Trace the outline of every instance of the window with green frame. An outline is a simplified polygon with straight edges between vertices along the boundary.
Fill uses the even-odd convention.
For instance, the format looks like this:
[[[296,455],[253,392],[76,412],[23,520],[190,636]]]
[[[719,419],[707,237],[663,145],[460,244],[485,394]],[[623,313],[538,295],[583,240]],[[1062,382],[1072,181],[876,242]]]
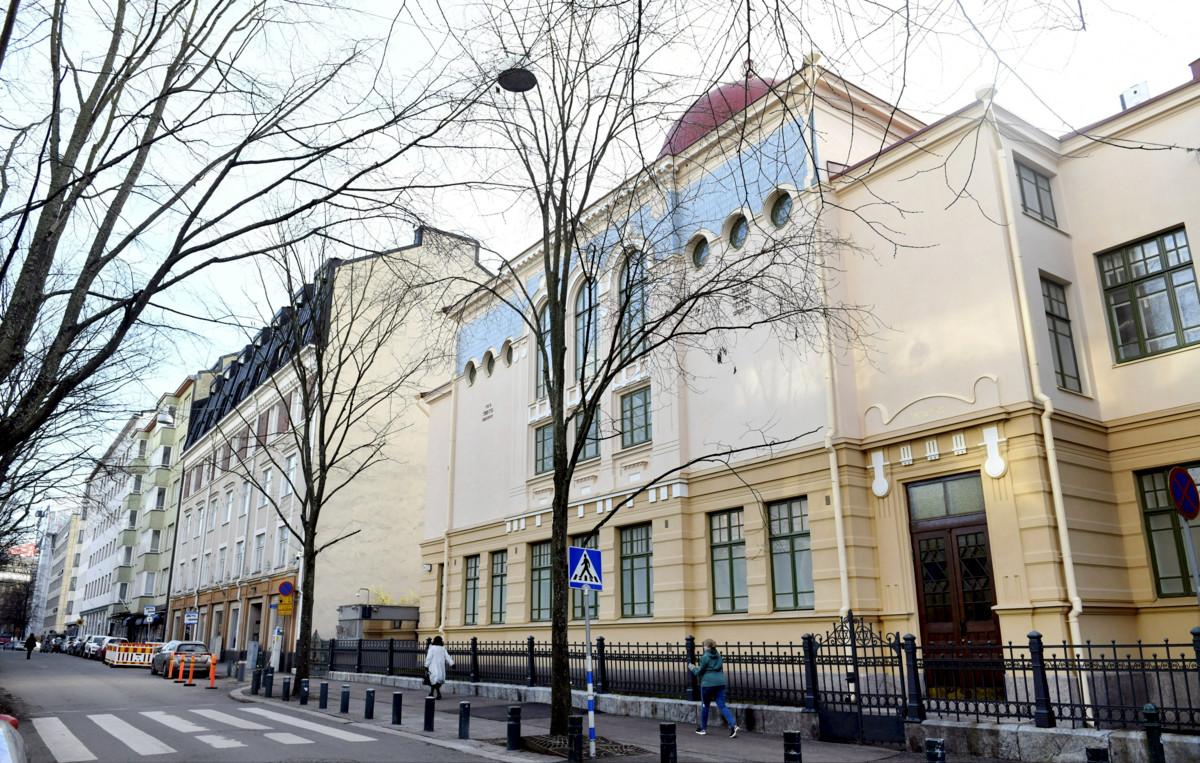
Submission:
[[[647,386],[621,396],[621,429],[622,449],[652,441],[651,407],[651,388]]]
[[[1051,225],[1058,226],[1053,202],[1050,181],[1050,177],[1019,162],[1016,165],[1019,182],[1023,211]]]
[[[588,603],[588,607],[590,611],[590,616],[594,621],[598,616],[598,592],[594,591],[585,592],[578,589],[572,589],[572,618],[579,620],[584,619],[584,601],[586,596]],[[597,548],[597,537],[595,532],[583,535],[573,536],[571,545],[580,547],[593,549]]]
[[[1194,596],[1195,592],[1190,576],[1183,535],[1184,525],[1175,508],[1169,490],[1167,479],[1170,467],[1135,474],[1136,485],[1141,502],[1157,592],[1160,597]],[[1195,481],[1200,482],[1200,461],[1186,466]],[[1193,525],[1190,529],[1194,543],[1200,548],[1200,528]]]
[[[1044,277],[1040,280],[1046,317],[1049,332],[1057,386],[1061,388],[1077,392],[1082,390],[1065,288],[1062,284]]]
[[[580,462],[589,460],[600,457],[600,429],[599,425],[601,412],[598,406],[594,414],[584,442],[581,448],[579,458]],[[576,417],[576,438],[578,439],[581,435],[579,428],[580,419]]]
[[[807,497],[803,496],[767,504],[771,550],[774,608],[780,610],[812,609],[814,605],[814,593]]]
[[[748,600],[746,576],[745,544],[743,534],[743,509],[737,509],[712,513],[709,517],[713,589],[713,607],[715,613],[747,612]]]
[[[534,448],[535,474],[541,474],[553,470],[553,424],[547,424],[536,429],[534,433]]]
[[[1185,229],[1178,228],[1099,255],[1098,259],[1111,338],[1118,363],[1200,343],[1200,295]]]
[[[549,621],[551,616],[551,543],[547,541],[530,545],[530,620],[536,622]]]
[[[490,556],[491,565],[490,584],[491,589],[490,604],[490,622],[494,624],[503,624],[506,620],[507,590],[507,550],[492,552]]]
[[[463,625],[475,625],[478,621],[478,606],[480,563],[480,558],[477,554],[464,558],[464,592]]]
[[[653,580],[651,524],[645,524],[620,528],[621,570],[621,597],[623,617],[649,617],[653,615]]]

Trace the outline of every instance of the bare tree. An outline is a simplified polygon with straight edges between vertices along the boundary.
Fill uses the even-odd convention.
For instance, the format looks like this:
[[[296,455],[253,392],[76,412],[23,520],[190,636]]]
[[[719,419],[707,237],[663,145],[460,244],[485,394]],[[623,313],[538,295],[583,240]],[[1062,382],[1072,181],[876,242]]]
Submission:
[[[283,235],[288,243],[274,250],[260,271],[263,288],[270,295],[282,282],[293,297],[271,319],[270,337],[254,336],[250,345],[263,353],[272,373],[264,382],[271,411],[243,406],[222,420],[217,434],[225,447],[212,449],[218,470],[234,472],[253,486],[301,548],[296,683],[308,677],[317,572],[322,553],[339,543],[351,542],[360,531],[337,512],[338,496],[366,473],[390,461],[389,445],[404,433],[408,413],[430,374],[444,368],[447,323],[440,309],[463,285],[449,275],[474,266],[475,242],[425,227],[415,245],[342,260],[334,254],[356,254],[359,248],[346,239],[312,238],[301,244],[289,243],[296,237]],[[263,475],[267,469],[279,478],[283,491],[273,490]]]
[[[294,244],[271,239],[267,232],[304,214],[328,213],[327,232],[371,216],[385,217],[406,205],[405,184],[396,178],[400,162],[449,123],[466,103],[444,86],[442,74],[431,66],[401,89],[393,87],[384,65],[387,42],[344,38],[338,31],[348,23],[364,29],[370,20],[340,11],[341,4],[284,0],[231,3],[220,0],[177,0],[148,4],[119,0],[71,6],[64,0],[9,5],[5,21],[4,77],[0,84],[0,277],[0,485],[8,485],[34,438],[65,407],[93,405],[105,389],[94,382],[127,358],[121,348],[174,317],[167,291],[207,268]],[[311,56],[278,56],[290,47],[308,51]]]

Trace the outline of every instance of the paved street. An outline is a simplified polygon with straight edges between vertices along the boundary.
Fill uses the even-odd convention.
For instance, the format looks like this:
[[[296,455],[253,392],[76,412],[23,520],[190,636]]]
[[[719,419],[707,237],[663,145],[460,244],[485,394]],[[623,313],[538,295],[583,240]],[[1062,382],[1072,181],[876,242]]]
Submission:
[[[74,761],[121,762],[152,758],[157,761],[228,761],[232,762],[289,761],[467,761],[488,759],[376,729],[364,730],[333,719],[315,718],[278,703],[269,707],[237,702],[228,696],[229,685],[214,691],[186,687],[153,677],[140,668],[111,669],[101,663],[59,654],[37,654],[27,662],[23,652],[0,650],[0,685],[18,713],[30,763],[68,763]]]

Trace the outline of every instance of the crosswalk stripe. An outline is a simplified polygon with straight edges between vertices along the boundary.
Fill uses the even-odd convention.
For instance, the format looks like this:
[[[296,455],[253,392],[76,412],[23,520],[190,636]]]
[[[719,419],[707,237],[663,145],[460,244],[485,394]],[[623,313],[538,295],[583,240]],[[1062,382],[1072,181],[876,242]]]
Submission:
[[[283,724],[293,726],[348,742],[369,742],[376,741],[374,738],[332,728],[279,713],[259,708],[243,708],[244,712],[255,714]]]
[[[54,717],[42,717],[31,719],[35,729],[55,759],[59,763],[79,763],[85,761],[93,761],[97,759],[79,739],[69,731],[61,719]]]
[[[162,711],[142,711],[141,715],[167,726],[177,731],[184,733],[195,733],[209,731],[206,727],[200,726],[178,716]]]
[[[290,733],[284,732],[265,733],[264,737],[281,744],[288,745],[309,744],[313,741]]]
[[[214,748],[220,749],[242,747],[246,746],[241,742],[215,734],[208,734],[206,735],[197,735],[195,738]]]
[[[220,711],[208,709],[192,709],[191,712],[238,729],[249,730],[269,730],[271,727],[240,718]]]
[[[87,716],[103,730],[124,744],[136,753],[144,756],[175,753],[175,749],[163,743],[112,714],[96,714]]]

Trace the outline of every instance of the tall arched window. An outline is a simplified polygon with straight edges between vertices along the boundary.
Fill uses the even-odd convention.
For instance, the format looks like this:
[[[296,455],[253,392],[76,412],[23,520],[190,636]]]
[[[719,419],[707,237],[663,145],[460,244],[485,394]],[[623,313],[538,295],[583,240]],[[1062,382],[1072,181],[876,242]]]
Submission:
[[[622,355],[626,357],[642,352],[645,346],[644,330],[646,321],[645,255],[641,252],[629,252],[621,274],[618,298],[618,308],[621,312],[620,324]]]
[[[598,318],[595,282],[591,280],[587,280],[579,290],[575,302],[575,368],[576,378],[582,380],[596,368],[598,344],[597,340],[598,330]]]
[[[550,320],[547,306],[543,306],[538,315],[538,320],[541,336],[541,348],[535,352],[535,388],[537,400],[541,400],[547,396],[547,389],[545,375],[546,364],[550,351]]]

